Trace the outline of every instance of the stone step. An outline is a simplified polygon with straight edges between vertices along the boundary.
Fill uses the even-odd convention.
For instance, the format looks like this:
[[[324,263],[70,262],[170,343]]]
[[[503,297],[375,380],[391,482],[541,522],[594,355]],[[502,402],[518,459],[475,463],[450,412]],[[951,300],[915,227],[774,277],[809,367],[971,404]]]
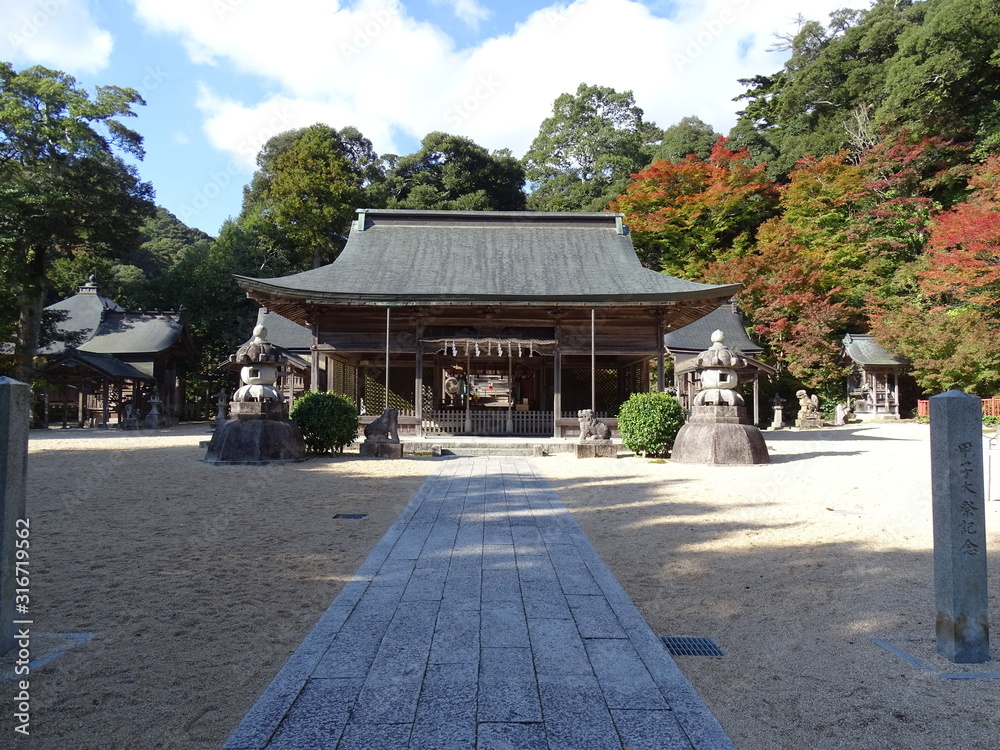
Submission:
[[[534,455],[534,448],[512,447],[500,447],[496,446],[492,447],[456,446],[446,447],[442,445],[442,455],[447,456],[463,456],[467,457],[476,456],[492,456],[496,457],[511,456],[529,457]]]

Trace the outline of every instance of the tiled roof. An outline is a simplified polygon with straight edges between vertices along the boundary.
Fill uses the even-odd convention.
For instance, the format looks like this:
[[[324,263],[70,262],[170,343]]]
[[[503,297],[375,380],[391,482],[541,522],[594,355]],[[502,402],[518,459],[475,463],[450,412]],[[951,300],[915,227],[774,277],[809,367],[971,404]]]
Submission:
[[[739,285],[714,286],[678,279],[642,267],[634,251],[627,229],[621,227],[621,214],[604,213],[473,212],[378,210],[362,209],[345,248],[333,264],[285,277],[265,279],[236,278],[241,287],[267,295],[325,302],[371,302],[400,301],[434,303],[574,302],[587,303],[695,301],[726,299],[739,289]]]
[[[111,354],[132,354],[155,353],[168,349],[180,339],[184,327],[183,314],[174,312],[147,313],[141,312],[109,312],[105,313],[104,319],[94,335],[78,347],[78,351]]]
[[[664,344],[667,350],[673,353],[696,353],[707,350],[712,344],[711,336],[717,330],[721,330],[725,336],[724,342],[727,347],[751,355],[759,354],[763,349],[748,337],[743,322],[743,316],[731,305],[723,305],[694,322],[677,330],[666,333],[664,337]]]
[[[847,333],[843,340],[845,354],[858,365],[879,366],[900,366],[909,363],[905,358],[890,352],[877,343],[871,334],[853,334]]]
[[[46,365],[40,373],[44,376],[52,376],[58,374],[70,380],[74,374],[83,378],[87,370],[109,379],[152,380],[152,376],[140,370],[128,363],[122,361],[108,354],[98,354],[71,349],[65,352]]]

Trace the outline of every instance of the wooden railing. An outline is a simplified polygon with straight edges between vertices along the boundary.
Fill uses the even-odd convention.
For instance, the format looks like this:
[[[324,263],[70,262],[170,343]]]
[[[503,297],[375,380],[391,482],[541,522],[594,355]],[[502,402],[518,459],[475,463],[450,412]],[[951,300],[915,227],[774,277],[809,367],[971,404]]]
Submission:
[[[508,424],[508,413],[506,409],[486,409],[470,411],[471,430],[466,429],[466,415],[464,411],[452,410],[437,410],[425,414],[422,425],[424,435],[459,435],[463,434],[486,435],[516,435],[551,436],[553,428],[553,413],[544,411],[510,411],[510,424]]]
[[[1000,417],[1000,397],[986,398],[982,399],[982,412],[984,416]],[[929,417],[929,400],[917,400],[917,417]]]

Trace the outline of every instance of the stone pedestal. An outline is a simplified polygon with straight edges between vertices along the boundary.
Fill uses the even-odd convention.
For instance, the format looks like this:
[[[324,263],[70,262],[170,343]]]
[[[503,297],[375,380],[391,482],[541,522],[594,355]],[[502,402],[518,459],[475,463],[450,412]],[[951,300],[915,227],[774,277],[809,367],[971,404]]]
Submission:
[[[818,413],[812,412],[810,413],[800,414],[795,423],[796,428],[803,429],[819,429],[824,427],[823,418]]]
[[[612,458],[617,458],[618,452],[617,445],[609,441],[595,441],[595,442],[575,443],[575,454],[576,458],[595,458],[599,457]]]
[[[398,459],[403,458],[403,443],[398,443],[367,441],[360,444],[359,449],[359,455],[363,457]]]
[[[287,405],[274,402],[232,402],[231,407],[231,418],[215,430],[207,450],[205,461],[212,464],[257,464],[306,461],[306,448],[299,426],[287,418]]]
[[[771,463],[763,436],[758,428],[748,422],[745,406],[702,405],[693,407],[691,418],[678,432],[670,459],[679,463],[692,463],[716,465],[749,465]]]
[[[778,430],[784,428],[783,415],[783,406],[776,406],[772,408],[774,412],[772,422],[770,426],[770,430]]]

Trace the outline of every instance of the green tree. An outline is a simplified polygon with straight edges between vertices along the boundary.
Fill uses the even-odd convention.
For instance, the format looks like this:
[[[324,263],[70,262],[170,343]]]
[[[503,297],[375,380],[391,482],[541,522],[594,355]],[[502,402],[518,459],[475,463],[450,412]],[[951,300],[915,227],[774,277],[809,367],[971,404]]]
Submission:
[[[386,206],[391,208],[449,210],[521,210],[525,209],[524,170],[519,161],[506,150],[490,152],[467,138],[433,131],[422,140],[420,151],[398,159],[388,173],[383,186]]]
[[[688,116],[663,131],[661,142],[654,152],[654,160],[664,160],[677,163],[683,160],[691,154],[702,160],[708,159],[714,146],[721,136],[710,124],[706,123],[696,116]]]
[[[316,124],[309,127],[285,132],[271,138],[263,146],[257,157],[258,169],[244,190],[243,207],[236,222],[246,230],[266,228],[265,236],[274,238],[273,228],[283,239],[284,251],[294,253],[298,267],[304,268],[332,261],[343,247],[354,211],[372,195],[379,195],[376,186],[383,180],[382,161],[375,153],[369,141],[354,128],[348,127],[340,131],[323,124]]]
[[[133,106],[145,103],[135,90],[111,86],[98,87],[93,99],[68,74],[36,66],[17,73],[10,64],[0,62],[0,263],[16,307],[17,321],[8,320],[4,327],[11,331],[15,348],[13,371],[16,378],[31,380],[41,332],[42,313],[50,287],[49,272],[55,258],[70,256],[82,248],[97,255],[112,255],[115,248],[136,244],[142,220],[153,213],[151,185],[141,182],[135,169],[123,161],[118,151],[138,159],[143,156],[141,135],[123,125],[120,118],[134,116]]]
[[[964,139],[976,138],[980,156],[986,156],[1000,147],[1000,0],[927,0],[914,4],[921,6],[921,22],[905,28],[899,38],[896,53],[885,68],[885,96],[876,112],[876,120],[889,125],[908,128],[922,135],[947,135]]]
[[[620,93],[611,88],[581,84],[575,94],[564,93],[554,101],[552,116],[544,120],[524,159],[528,182],[533,189],[528,200],[529,208],[548,211],[583,210],[604,210],[611,199],[624,191],[631,176],[651,162],[654,148],[662,134],[656,126],[643,120],[643,111],[636,105],[631,91]]]
[[[798,160],[807,156],[821,157],[847,149],[856,157],[889,134],[905,129],[919,137],[942,136],[962,140],[975,139],[979,158],[994,152],[1000,141],[1000,0],[877,0],[868,11],[835,11],[826,27],[814,21],[803,22],[798,33],[788,40],[789,59],[782,70],[769,76],[760,75],[740,81],[748,88],[740,98],[748,102],[730,136],[736,145],[747,147],[758,161],[768,161],[771,175],[780,178],[790,173]]]

